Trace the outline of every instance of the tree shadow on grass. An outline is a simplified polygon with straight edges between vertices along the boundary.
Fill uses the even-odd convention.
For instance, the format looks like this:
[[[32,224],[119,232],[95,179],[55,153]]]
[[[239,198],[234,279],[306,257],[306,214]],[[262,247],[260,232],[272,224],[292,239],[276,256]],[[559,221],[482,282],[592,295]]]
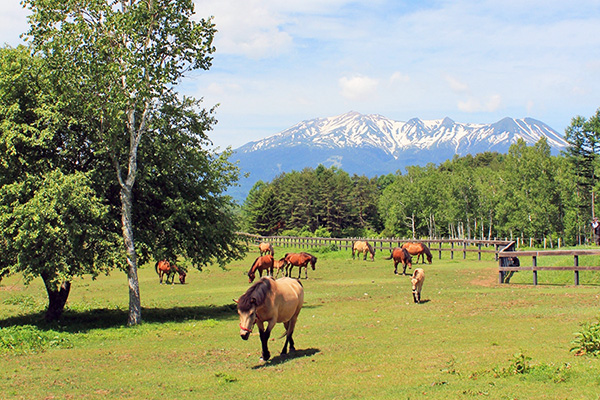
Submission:
[[[255,366],[251,368],[256,370],[268,367],[279,365],[297,358],[309,357],[321,352],[320,350],[315,348],[309,348],[302,350],[296,350],[287,354],[281,354],[272,358],[268,361]]]
[[[96,329],[106,329],[127,326],[128,310],[124,309],[108,309],[104,308],[85,311],[78,311],[66,310],[58,321],[48,323],[44,319],[45,312],[35,313],[8,318],[0,321],[0,328],[14,326],[32,325],[41,330],[53,330],[71,333],[78,333]],[[162,308],[142,308],[142,323],[153,323],[199,321],[211,319],[220,320],[230,320],[238,317],[235,304],[227,304],[219,306],[205,306]]]

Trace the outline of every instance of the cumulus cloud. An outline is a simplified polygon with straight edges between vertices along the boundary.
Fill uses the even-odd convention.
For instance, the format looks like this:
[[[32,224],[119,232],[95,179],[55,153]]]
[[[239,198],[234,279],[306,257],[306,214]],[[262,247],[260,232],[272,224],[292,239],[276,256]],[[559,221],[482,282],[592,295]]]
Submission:
[[[242,2],[231,0],[196,0],[196,8],[203,17],[213,15],[218,31],[215,37],[215,45],[220,53],[244,55],[250,58],[257,59],[275,56],[286,52],[293,46],[293,37],[281,27],[290,22],[275,8],[258,0],[250,0]]]
[[[492,112],[496,111],[500,108],[502,101],[501,96],[496,94],[491,96],[483,101],[478,99],[472,98],[465,101],[458,101],[458,108],[462,111],[471,113],[478,112]]]
[[[341,93],[344,98],[351,100],[359,100],[368,97],[376,91],[379,81],[376,79],[365,76],[358,75],[351,77],[343,77],[339,79],[339,85],[341,89]]]

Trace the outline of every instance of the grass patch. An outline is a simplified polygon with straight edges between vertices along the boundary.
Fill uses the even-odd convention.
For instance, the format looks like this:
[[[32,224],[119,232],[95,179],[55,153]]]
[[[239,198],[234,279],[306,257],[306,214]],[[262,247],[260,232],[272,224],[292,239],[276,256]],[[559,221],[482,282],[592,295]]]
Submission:
[[[128,302],[127,279],[122,273],[74,281],[67,310],[59,323],[44,324],[38,309],[29,310],[19,304],[46,302],[43,282],[35,279],[28,288],[18,284],[18,277],[9,277],[1,283],[15,287],[15,291],[0,290],[0,332],[17,338],[0,350],[0,367],[5,372],[0,387],[3,399],[85,398],[90,399],[175,399],[247,399],[259,397],[290,399],[436,399],[486,397],[498,399],[595,398],[600,391],[600,366],[595,357],[578,357],[570,351],[575,332],[581,331],[582,322],[596,318],[599,297],[596,286],[497,284],[497,263],[490,254],[478,262],[476,254],[455,253],[452,260],[446,251],[440,260],[435,250],[433,264],[414,265],[425,269],[426,276],[421,305],[413,303],[409,276],[395,275],[388,251],[377,251],[374,261],[352,260],[349,250],[319,252],[316,270],[308,269],[308,279],[301,280],[305,290],[305,304],[299,316],[294,336],[297,352],[281,356],[283,325],[276,325],[268,345],[273,358],[265,363],[260,361],[260,339],[255,331],[247,341],[240,340],[237,311],[234,302],[248,287],[247,273],[257,251],[223,269],[212,265],[199,272],[190,268],[186,284],[160,285],[153,268],[139,268],[143,324],[126,328]],[[276,256],[308,249],[276,248]]]

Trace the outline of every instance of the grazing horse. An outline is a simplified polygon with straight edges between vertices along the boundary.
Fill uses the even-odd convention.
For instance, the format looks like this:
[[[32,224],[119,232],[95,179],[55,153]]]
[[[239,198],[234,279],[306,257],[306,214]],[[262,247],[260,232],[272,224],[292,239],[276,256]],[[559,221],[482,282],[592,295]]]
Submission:
[[[422,268],[416,268],[413,273],[411,280],[413,297],[415,303],[420,303],[422,286],[425,278],[424,271]]]
[[[255,272],[258,270],[260,278],[262,275],[263,270],[267,270],[267,275],[272,275],[273,273],[274,259],[272,255],[265,255],[257,258],[253,263],[249,271],[248,270],[249,283],[253,282],[255,278]]]
[[[355,253],[359,253],[357,254],[363,253],[364,255],[363,260],[366,260],[367,255],[367,251],[369,254],[370,252],[371,260],[374,261],[375,251],[371,245],[366,241],[357,241],[352,243],[352,256],[354,260],[355,258]]]
[[[274,262],[273,271],[277,270],[277,275],[276,273],[275,278],[277,278],[282,269],[283,271],[284,277],[286,274],[285,268],[287,267],[287,262],[286,264],[285,258],[280,258],[282,259],[276,260]]]
[[[274,252],[273,247],[271,243],[263,242],[259,244],[259,249],[261,256],[267,254],[274,256]]]
[[[419,242],[418,243],[414,242],[408,242],[403,244],[402,248],[407,249],[409,253],[413,256],[417,256],[416,262],[418,265],[419,256],[421,256],[423,264],[425,263],[425,255],[429,264],[431,264],[433,256],[431,252],[427,246],[423,243]]]
[[[398,272],[397,270],[397,266],[401,261],[404,265],[403,270],[403,275],[406,275],[406,267],[412,268],[412,258],[409,252],[403,248],[397,247],[392,250],[389,258],[384,258],[387,260],[394,259],[394,272],[397,276]]]
[[[300,279],[302,266],[305,268],[305,279],[307,279],[307,275],[308,263],[310,262],[312,270],[315,270],[315,266],[317,261],[317,257],[305,252],[299,253],[289,253],[285,254],[284,259],[286,263],[286,276],[290,276],[294,265],[299,267],[299,272],[298,279]]]
[[[240,335],[243,340],[248,339],[255,323],[257,322],[262,346],[262,360],[267,361],[270,357],[268,342],[271,331],[276,323],[283,323],[286,330],[285,334],[286,340],[281,354],[287,354],[288,346],[290,351],[295,351],[294,342],[292,337],[298,316],[304,302],[304,291],[300,281],[286,276],[276,280],[271,277],[264,277],[252,286],[236,301],[238,313],[240,317]],[[265,321],[267,325],[266,330],[264,325]]]
[[[155,265],[155,269],[159,277],[159,283],[162,284],[163,278],[165,274],[167,276],[165,284],[169,284],[169,278],[171,278],[171,284],[175,284],[174,283],[175,272],[179,274],[179,279],[181,284],[185,284],[186,273],[183,268],[179,267],[175,264],[165,260],[160,260]]]

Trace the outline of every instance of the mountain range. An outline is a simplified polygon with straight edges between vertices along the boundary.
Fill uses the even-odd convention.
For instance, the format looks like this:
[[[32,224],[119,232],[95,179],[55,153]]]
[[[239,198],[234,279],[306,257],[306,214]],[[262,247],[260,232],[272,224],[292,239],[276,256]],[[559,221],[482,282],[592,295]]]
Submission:
[[[439,164],[457,155],[461,156],[489,151],[506,153],[511,145],[521,138],[529,145],[536,143],[542,136],[546,137],[554,155],[564,149],[568,145],[561,135],[543,122],[530,118],[519,119],[505,118],[491,124],[458,123],[447,117],[442,119],[424,120],[413,118],[405,122],[395,121],[377,114],[365,115],[353,111],[337,116],[303,121],[279,133],[261,140],[248,143],[234,150],[231,161],[238,162],[243,173],[249,173],[249,177],[240,179],[240,187],[232,188],[229,193],[238,201],[243,201],[254,183],[260,180],[267,182],[283,172],[299,171],[306,167],[316,168],[320,163],[327,167],[335,166],[349,173],[371,177],[395,172],[411,165]]]

